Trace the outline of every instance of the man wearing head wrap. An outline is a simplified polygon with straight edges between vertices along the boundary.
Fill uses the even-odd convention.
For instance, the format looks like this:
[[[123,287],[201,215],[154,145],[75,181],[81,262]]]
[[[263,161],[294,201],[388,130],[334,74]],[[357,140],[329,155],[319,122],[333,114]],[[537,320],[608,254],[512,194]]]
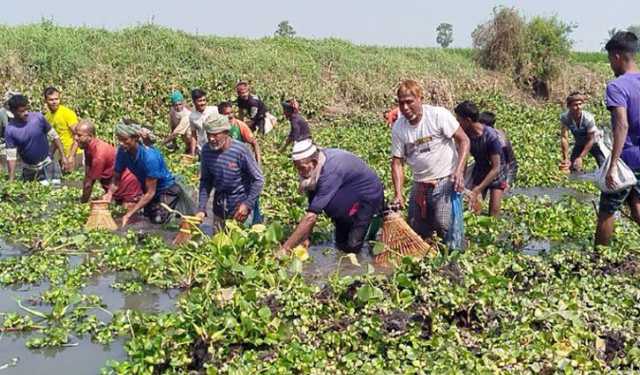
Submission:
[[[179,137],[182,139],[185,145],[185,153],[190,153],[191,137],[189,118],[191,112],[184,102],[184,97],[180,91],[175,90],[170,94],[171,107],[168,121],[171,132],[167,138],[162,142],[166,145],[175,150],[177,146],[175,140]]]
[[[159,204],[162,203],[184,214],[191,215],[194,211],[193,203],[184,188],[167,168],[163,157],[159,150],[152,146],[147,146],[141,142],[140,133],[142,129],[139,125],[121,123],[116,126],[116,135],[120,144],[117,151],[116,156],[113,181],[103,199],[110,201],[119,189],[124,171],[128,169],[136,176],[144,193],[138,202],[129,209],[122,219],[122,226],[126,225],[134,214],[140,209],[144,209],[144,214],[154,223],[164,223],[170,220],[171,214]]]
[[[373,218],[383,210],[383,185],[376,173],[361,159],[349,152],[338,149],[319,149],[308,139],[294,143],[292,155],[293,162],[300,177],[300,190],[308,196],[309,204],[306,213],[294,231],[282,246],[281,252],[287,252],[308,239],[317,220],[318,215],[324,212],[331,218],[335,226],[335,244],[338,249],[349,252],[357,252],[361,249]]]
[[[573,170],[582,170],[583,159],[587,154],[591,154],[595,159],[599,168],[603,164],[606,159],[602,151],[600,144],[602,136],[602,132],[596,125],[595,118],[593,114],[582,109],[587,97],[578,92],[572,92],[566,99],[567,110],[560,115],[561,129],[561,147],[563,164]],[[568,135],[569,131],[573,134],[575,142],[570,158],[568,153],[569,145]]]
[[[218,231],[223,228],[224,221],[231,218],[239,222],[249,225],[255,224],[256,203],[264,185],[264,178],[261,170],[255,159],[245,144],[231,138],[230,134],[231,124],[226,116],[215,113],[204,119],[204,126],[208,142],[202,147],[199,195],[199,203],[198,216],[202,217],[206,216],[206,206],[212,189],[215,189],[213,206],[214,230]]]

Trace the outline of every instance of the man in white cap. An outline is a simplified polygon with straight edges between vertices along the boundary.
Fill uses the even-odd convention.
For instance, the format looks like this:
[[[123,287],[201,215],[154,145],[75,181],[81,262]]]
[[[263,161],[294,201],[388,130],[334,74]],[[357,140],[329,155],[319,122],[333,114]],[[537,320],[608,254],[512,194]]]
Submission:
[[[349,252],[357,252],[361,249],[373,218],[382,211],[384,196],[382,182],[373,170],[361,159],[349,152],[338,149],[321,149],[315,146],[310,139],[294,143],[292,158],[300,177],[300,191],[307,194],[309,201],[307,212],[294,231],[282,246],[281,252],[287,252],[309,238],[317,219],[318,215],[324,212],[331,218],[335,226],[335,244],[338,249]]]
[[[214,231],[222,230],[226,219],[232,219],[248,225],[256,224],[254,217],[256,205],[264,184],[264,178],[261,170],[255,159],[246,145],[233,139],[230,134],[231,126],[228,118],[215,112],[204,119],[204,127],[207,137],[207,143],[202,146],[201,159],[201,168],[199,194],[199,206],[197,215],[203,218],[206,214],[206,206],[212,189],[215,189],[213,209],[214,223]]]

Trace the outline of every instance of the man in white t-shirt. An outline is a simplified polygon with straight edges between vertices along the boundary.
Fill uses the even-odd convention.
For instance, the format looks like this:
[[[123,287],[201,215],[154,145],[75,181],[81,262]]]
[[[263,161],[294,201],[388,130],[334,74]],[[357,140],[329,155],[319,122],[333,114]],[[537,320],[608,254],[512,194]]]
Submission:
[[[190,154],[194,156],[197,154],[208,141],[206,132],[204,128],[204,123],[207,118],[212,115],[218,115],[219,113],[216,106],[208,106],[206,94],[202,89],[194,89],[191,93],[194,109],[189,116],[189,120],[191,129],[191,145]]]
[[[447,109],[423,104],[423,88],[414,80],[406,80],[401,83],[397,91],[398,102],[401,115],[394,124],[392,130],[392,161],[391,165],[395,196],[394,202],[404,208],[404,163],[406,162],[412,170],[414,182],[409,203],[409,224],[420,235],[425,238],[431,238],[434,232],[444,240],[452,219],[452,212],[451,196],[454,190],[460,192],[464,189],[464,165],[469,152],[470,141],[451,112]]]

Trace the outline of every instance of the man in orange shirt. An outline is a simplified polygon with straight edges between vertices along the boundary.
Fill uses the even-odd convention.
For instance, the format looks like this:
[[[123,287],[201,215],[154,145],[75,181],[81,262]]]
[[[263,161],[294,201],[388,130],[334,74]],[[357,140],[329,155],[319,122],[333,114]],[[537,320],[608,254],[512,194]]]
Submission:
[[[222,115],[227,116],[231,123],[232,127],[229,134],[236,140],[249,144],[259,165],[261,165],[261,153],[257,141],[248,125],[234,116],[232,103],[227,101],[228,102],[222,102],[218,104],[218,110]]]

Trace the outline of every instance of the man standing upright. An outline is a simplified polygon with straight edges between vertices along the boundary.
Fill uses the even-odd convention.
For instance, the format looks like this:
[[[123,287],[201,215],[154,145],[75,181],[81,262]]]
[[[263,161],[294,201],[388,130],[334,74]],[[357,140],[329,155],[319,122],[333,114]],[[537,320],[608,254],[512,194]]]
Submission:
[[[231,124],[226,116],[218,115],[207,118],[204,124],[208,139],[208,143],[203,146],[201,157],[201,165],[198,216],[202,217],[206,215],[206,206],[212,189],[215,189],[213,206],[214,224],[214,230],[218,231],[223,228],[225,220],[232,218],[237,221],[249,225],[255,224],[256,214],[255,206],[264,185],[264,177],[255,159],[244,144],[233,139],[230,135]]]
[[[452,195],[454,191],[461,192],[464,187],[464,168],[470,145],[469,140],[451,112],[444,108],[423,104],[423,89],[416,81],[406,80],[401,83],[397,90],[398,104],[401,115],[392,127],[391,163],[392,177],[395,193],[394,203],[404,206],[404,162],[412,168],[414,182],[409,204],[409,224],[421,237],[430,238],[435,233],[445,240],[452,221]]]
[[[23,162],[22,180],[27,181],[39,181],[44,185],[60,183],[60,169],[50,158],[48,136],[52,139],[57,150],[61,153],[63,164],[68,162],[61,142],[56,132],[40,112],[28,112],[29,106],[28,99],[22,95],[14,95],[7,104],[14,117],[9,122],[5,131],[6,150],[9,176],[11,182],[15,177],[16,162],[18,154]]]
[[[45,115],[46,119],[56,131],[64,148],[64,155],[67,160],[67,164],[61,164],[66,171],[70,171],[76,168],[76,166],[82,165],[82,152],[74,141],[74,128],[78,122],[78,118],[75,112],[66,106],[60,104],[60,92],[57,88],[49,86],[44,91],[44,96],[48,111]],[[60,161],[64,160],[61,157]]]
[[[218,114],[218,110],[216,106],[208,106],[206,92],[200,89],[194,89],[191,93],[192,100],[194,105],[194,109],[189,116],[189,118],[191,129],[191,142],[190,153],[193,157],[200,152],[202,148],[207,142],[207,136],[204,127],[204,120],[213,113]]]
[[[171,132],[163,142],[169,148],[175,150],[177,146],[176,143],[176,138],[180,137],[184,143],[185,147],[185,153],[190,153],[191,149],[191,135],[190,122],[189,118],[191,113],[190,109],[185,105],[183,96],[180,91],[174,90],[170,95],[171,107],[168,118],[169,125]]]
[[[614,215],[625,202],[629,205],[632,218],[636,223],[640,224],[640,73],[635,61],[635,55],[639,47],[637,36],[630,32],[617,32],[605,45],[611,67],[616,77],[607,84],[605,96],[606,105],[611,114],[611,121],[613,129],[613,145],[611,153],[611,161],[606,176],[607,185],[613,188],[614,180],[613,175],[618,173],[616,168],[618,159],[622,159],[635,174],[639,182],[634,186],[615,192],[608,193],[602,192],[600,197],[599,210],[595,239],[596,245],[607,245],[610,241],[614,228],[615,219]]]

